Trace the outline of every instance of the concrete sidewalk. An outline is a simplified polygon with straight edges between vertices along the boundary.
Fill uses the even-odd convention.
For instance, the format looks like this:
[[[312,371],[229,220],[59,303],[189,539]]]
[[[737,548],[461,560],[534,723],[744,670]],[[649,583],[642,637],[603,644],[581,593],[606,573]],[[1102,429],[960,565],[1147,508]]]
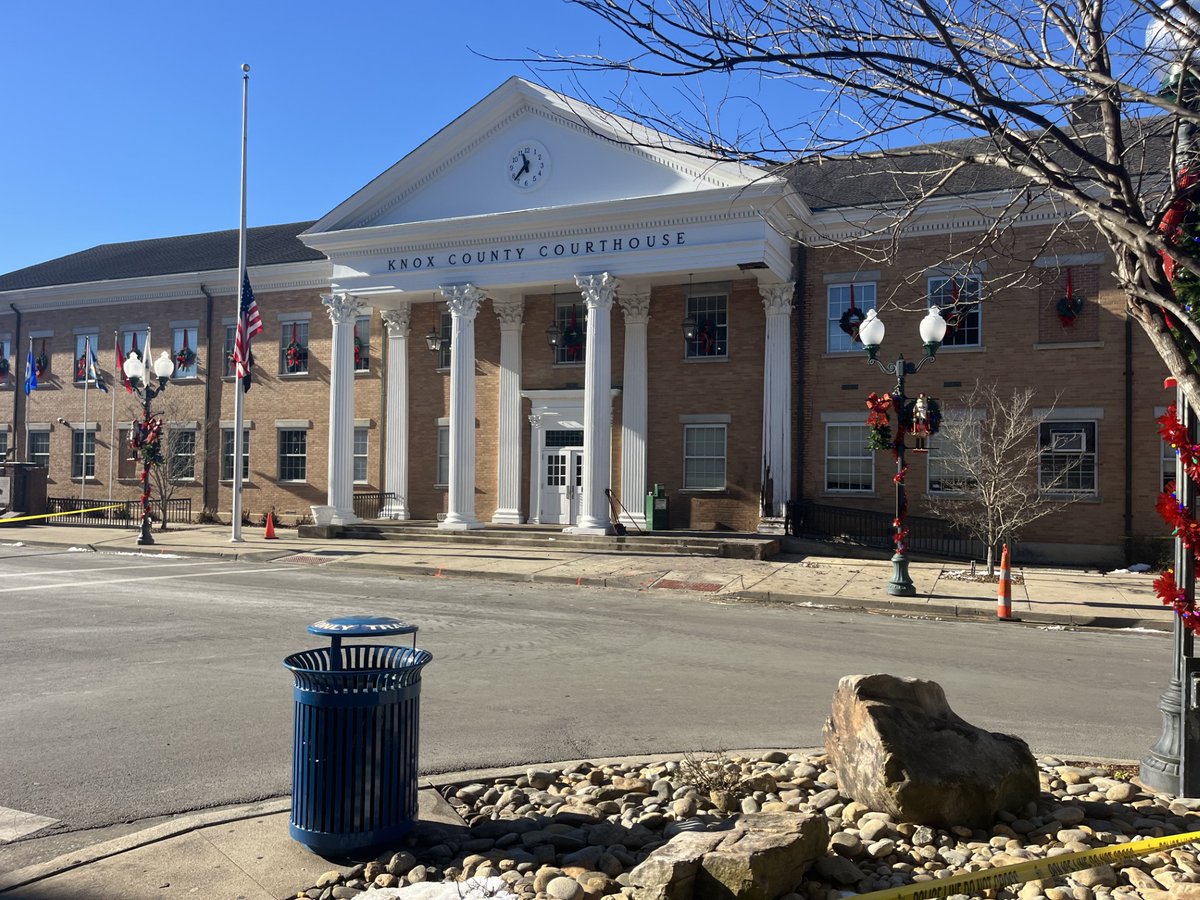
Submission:
[[[174,526],[168,532],[154,532],[155,546],[138,547],[136,531],[68,526],[0,527],[0,544],[21,542],[32,546],[89,548],[103,552],[131,552],[216,557],[273,564],[348,567],[402,576],[456,579],[483,578],[509,581],[692,591],[736,599],[798,604],[940,618],[996,619],[996,584],[961,579],[965,565],[958,563],[912,562],[909,571],[918,593],[913,597],[893,597],[886,592],[893,568],[887,559],[859,559],[833,555],[830,544],[801,545],[812,553],[780,555],[766,561],[571,549],[547,536],[544,546],[470,545],[378,540],[299,539],[292,529],[280,529],[276,540],[265,540],[262,528],[243,528],[243,542],[231,543],[229,526]],[[1171,630],[1173,613],[1154,596],[1151,574],[1105,574],[1092,571],[1019,567],[1014,570],[1012,617],[1030,624]]]

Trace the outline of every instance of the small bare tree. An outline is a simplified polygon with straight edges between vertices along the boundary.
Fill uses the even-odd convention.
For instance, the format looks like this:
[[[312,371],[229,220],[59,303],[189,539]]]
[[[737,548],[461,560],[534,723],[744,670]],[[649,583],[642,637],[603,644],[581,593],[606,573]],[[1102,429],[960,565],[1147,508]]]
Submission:
[[[992,385],[977,384],[962,399],[962,406],[945,414],[937,435],[937,462],[943,474],[939,491],[930,493],[930,512],[976,537],[986,547],[988,575],[994,575],[997,548],[1016,540],[1025,526],[1068,505],[1073,499],[1067,491],[1072,475],[1078,471],[1079,461],[1068,453],[1054,453],[1055,465],[1045,464],[1039,428],[1047,416],[1033,409],[1034,390],[1026,389],[1003,395]]]
[[[155,399],[154,415],[162,420],[163,426],[160,441],[162,461],[152,466],[150,481],[151,505],[156,507],[160,516],[160,531],[167,531],[168,505],[182,486],[196,484],[205,467],[206,428],[201,400],[186,394],[172,394],[165,392]],[[199,422],[199,427],[179,426],[186,422]]]

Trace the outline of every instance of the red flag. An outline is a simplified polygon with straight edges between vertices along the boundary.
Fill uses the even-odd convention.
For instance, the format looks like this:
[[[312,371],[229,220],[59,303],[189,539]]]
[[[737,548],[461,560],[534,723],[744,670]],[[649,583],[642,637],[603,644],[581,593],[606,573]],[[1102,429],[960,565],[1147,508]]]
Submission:
[[[119,337],[116,340],[116,370],[119,374],[123,385],[126,391],[131,394],[134,392],[124,372],[124,363],[125,359],[120,344]]]

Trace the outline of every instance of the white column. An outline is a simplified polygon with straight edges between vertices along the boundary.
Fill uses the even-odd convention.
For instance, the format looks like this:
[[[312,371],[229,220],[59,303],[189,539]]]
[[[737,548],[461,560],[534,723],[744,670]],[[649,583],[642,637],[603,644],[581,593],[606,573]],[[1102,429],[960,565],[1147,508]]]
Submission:
[[[535,524],[540,524],[540,516],[542,450],[542,416],[538,414],[532,414],[527,417],[531,428],[530,455],[530,521]]]
[[[610,312],[619,281],[608,272],[596,275],[576,276],[575,280],[583,296],[588,311],[586,329],[584,408],[584,459],[580,503],[576,526],[564,530],[574,533],[591,534],[612,534],[609,505],[605,493],[611,475],[611,333]]]
[[[791,384],[790,321],[793,304],[794,284],[761,284],[760,289],[766,315],[765,334],[762,463],[762,518],[759,531],[782,532],[787,502],[791,494]]]
[[[625,508],[621,515],[623,524],[645,528],[645,498],[647,479],[648,386],[647,381],[647,326],[649,317],[650,291],[620,291],[619,299],[625,323],[624,363],[622,397],[623,402],[620,489],[620,500]]]
[[[332,324],[331,357],[329,365],[330,383],[327,485],[327,507],[313,507],[314,521],[337,525],[361,522],[353,512],[354,347],[353,342],[353,326],[362,309],[357,299],[346,293],[321,296]]]
[[[498,524],[520,524],[523,520],[520,508],[521,458],[521,374],[522,362],[521,343],[524,301],[521,297],[498,298],[492,297],[493,308],[499,320],[501,336],[499,380],[498,427],[497,508],[491,522]]]
[[[470,530],[484,527],[475,515],[475,336],[474,323],[483,294],[476,286],[468,284],[439,287],[439,291],[445,297],[452,319],[451,344],[448,501],[448,513],[438,528],[445,530]]]
[[[382,511],[382,518],[406,520],[411,516],[407,506],[409,431],[409,410],[408,339],[411,317],[411,304],[405,300],[396,308],[381,311],[381,316],[386,330],[388,346],[386,376],[386,446],[384,464],[384,490],[393,495],[386,503]]]

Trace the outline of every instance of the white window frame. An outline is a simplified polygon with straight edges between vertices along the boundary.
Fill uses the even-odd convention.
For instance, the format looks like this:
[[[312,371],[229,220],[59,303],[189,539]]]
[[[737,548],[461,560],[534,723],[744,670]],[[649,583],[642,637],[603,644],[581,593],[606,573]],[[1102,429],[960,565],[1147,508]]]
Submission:
[[[958,416],[958,412],[943,415],[942,427],[943,431],[928,437],[926,446],[928,450],[926,473],[926,487],[927,493],[939,496],[958,496],[969,492],[972,485],[965,483],[958,487],[944,488],[935,485],[935,478],[949,480],[957,478],[964,482],[974,481],[967,475],[957,474],[948,469],[944,473],[938,470],[941,464],[941,451],[944,438],[944,429],[949,416]],[[960,424],[973,424],[975,431],[973,445],[978,448],[982,448],[982,417],[971,417],[968,422]]]
[[[176,379],[195,379],[199,377],[199,358],[197,346],[198,330],[197,326],[181,326],[172,328],[172,343],[171,358],[176,367],[172,377]],[[183,343],[183,337],[186,332],[188,340],[188,347],[193,354],[193,362],[191,366],[185,369],[178,366],[175,358],[182,349]]]
[[[869,427],[861,422],[834,422],[825,422],[824,463],[824,492],[829,494],[850,495],[864,495],[873,494],[875,490],[875,463],[874,452],[868,448]],[[830,463],[832,459],[868,460],[867,472],[869,476],[869,485],[862,488],[830,487]],[[831,455],[831,429],[842,429],[853,428],[860,429],[862,433],[862,454],[853,456],[849,455]]]
[[[95,468],[96,462],[96,429],[86,426],[79,428],[72,428],[71,443],[71,481],[90,480],[95,480],[96,474]],[[77,441],[81,442],[83,447],[77,446]],[[90,442],[90,453],[88,448]]]
[[[1039,451],[1038,481],[1040,490],[1047,495],[1066,495],[1084,497],[1099,497],[1099,475],[1098,456],[1099,422],[1094,419],[1053,418],[1040,422],[1038,435]],[[1056,471],[1053,465],[1047,470],[1046,463],[1053,462],[1057,456],[1078,455],[1081,460],[1090,459],[1091,487],[1045,486],[1045,476]],[[1091,432],[1092,446],[1088,449],[1087,442],[1089,425]],[[1079,449],[1075,449],[1077,437]],[[1052,445],[1047,444],[1047,437]]]
[[[353,430],[352,443],[352,481],[356,484],[369,484],[369,436],[370,428],[366,426],[355,426]],[[358,476],[361,467],[361,477]],[[361,440],[361,453],[359,452]]]
[[[728,485],[728,422],[697,421],[684,424],[682,445],[683,467],[682,490],[692,492],[710,492],[726,490]],[[711,455],[689,454],[689,434],[702,430],[719,432],[721,439],[720,455]],[[720,484],[699,484],[689,481],[689,461],[721,460]]]
[[[447,308],[443,307],[439,310],[437,322],[437,331],[441,340],[438,356],[437,369],[444,371],[448,371],[451,365],[451,350],[453,330],[452,315]]]
[[[26,432],[26,457],[28,462],[38,465],[49,470],[51,453],[51,436],[49,426],[37,429],[31,428]],[[34,452],[33,445],[35,436],[40,444],[44,444],[44,452]]]
[[[72,360],[72,379],[74,384],[81,386],[85,384],[96,385],[96,380],[88,373],[88,360],[84,360],[83,378],[78,377],[78,368],[79,360],[84,356],[86,347],[90,338],[90,346],[93,352],[97,351],[98,332],[81,331],[75,334],[75,353]],[[97,360],[99,355],[97,352]]]
[[[233,466],[234,442],[234,428],[222,426],[221,431],[221,444],[220,481],[232,483],[234,474]],[[250,442],[251,428],[243,428],[242,481],[248,481],[250,473],[249,463],[250,453]]]
[[[199,450],[198,427],[182,425],[168,425],[168,433],[166,437],[170,451],[170,455],[165,461],[169,480],[174,483],[195,481],[197,461]],[[187,454],[181,454],[179,437],[184,434],[191,434],[191,452]],[[176,464],[179,459],[191,459],[190,474],[177,474]]]
[[[696,323],[693,339],[685,338],[684,359],[689,360],[724,360],[729,358],[729,311],[730,291],[727,285],[697,285],[689,289],[685,304],[685,317],[691,317]],[[712,328],[711,343],[705,340],[702,332],[706,326]],[[709,306],[716,307],[712,309],[700,309]]]
[[[583,365],[586,361],[586,342],[588,306],[579,295],[559,295],[554,298],[554,322],[558,326],[560,337],[558,344],[553,348],[553,363],[557,366],[574,366]],[[572,321],[572,311],[574,311],[575,326],[580,332],[581,337],[576,356],[571,358],[565,338]]]
[[[929,276],[927,281],[928,293],[927,307],[937,306],[944,312],[953,305],[953,283],[958,281],[960,301],[974,292],[973,309],[967,314],[967,325],[948,332],[942,344],[943,349],[950,347],[977,348],[983,346],[983,324],[982,313],[984,296],[981,273],[975,272],[950,274],[939,272]],[[960,339],[973,326],[977,338],[973,341]]]
[[[436,426],[436,448],[435,487],[443,488],[448,486],[448,477],[450,461],[449,456],[449,421],[439,420]],[[444,474],[446,480],[441,480]]]
[[[280,483],[295,484],[308,483],[307,470],[307,438],[309,427],[303,426],[279,425],[277,429],[277,458],[276,481]],[[287,453],[287,459],[291,460],[298,459],[302,460],[303,470],[303,477],[299,478],[291,477],[284,477],[284,435],[303,434],[303,453]]]
[[[854,288],[854,302],[855,308],[865,314],[867,310],[877,308],[877,281],[844,281],[827,285],[827,311],[826,352],[832,354],[848,354],[862,351],[862,343],[855,341],[840,328],[841,316],[849,309],[850,289]]]
[[[292,377],[308,375],[310,371],[310,321],[306,319],[287,319],[280,321],[279,374],[283,377]],[[303,347],[304,357],[300,368],[293,371],[289,369],[287,362],[287,348],[292,342],[293,329],[296,333],[297,342]]]
[[[9,447],[9,433],[6,426],[0,428],[0,461],[4,461],[7,459]]]
[[[359,316],[355,319],[353,335],[359,342],[362,347],[359,360],[354,366],[355,373],[370,371],[370,330],[371,316]]]

